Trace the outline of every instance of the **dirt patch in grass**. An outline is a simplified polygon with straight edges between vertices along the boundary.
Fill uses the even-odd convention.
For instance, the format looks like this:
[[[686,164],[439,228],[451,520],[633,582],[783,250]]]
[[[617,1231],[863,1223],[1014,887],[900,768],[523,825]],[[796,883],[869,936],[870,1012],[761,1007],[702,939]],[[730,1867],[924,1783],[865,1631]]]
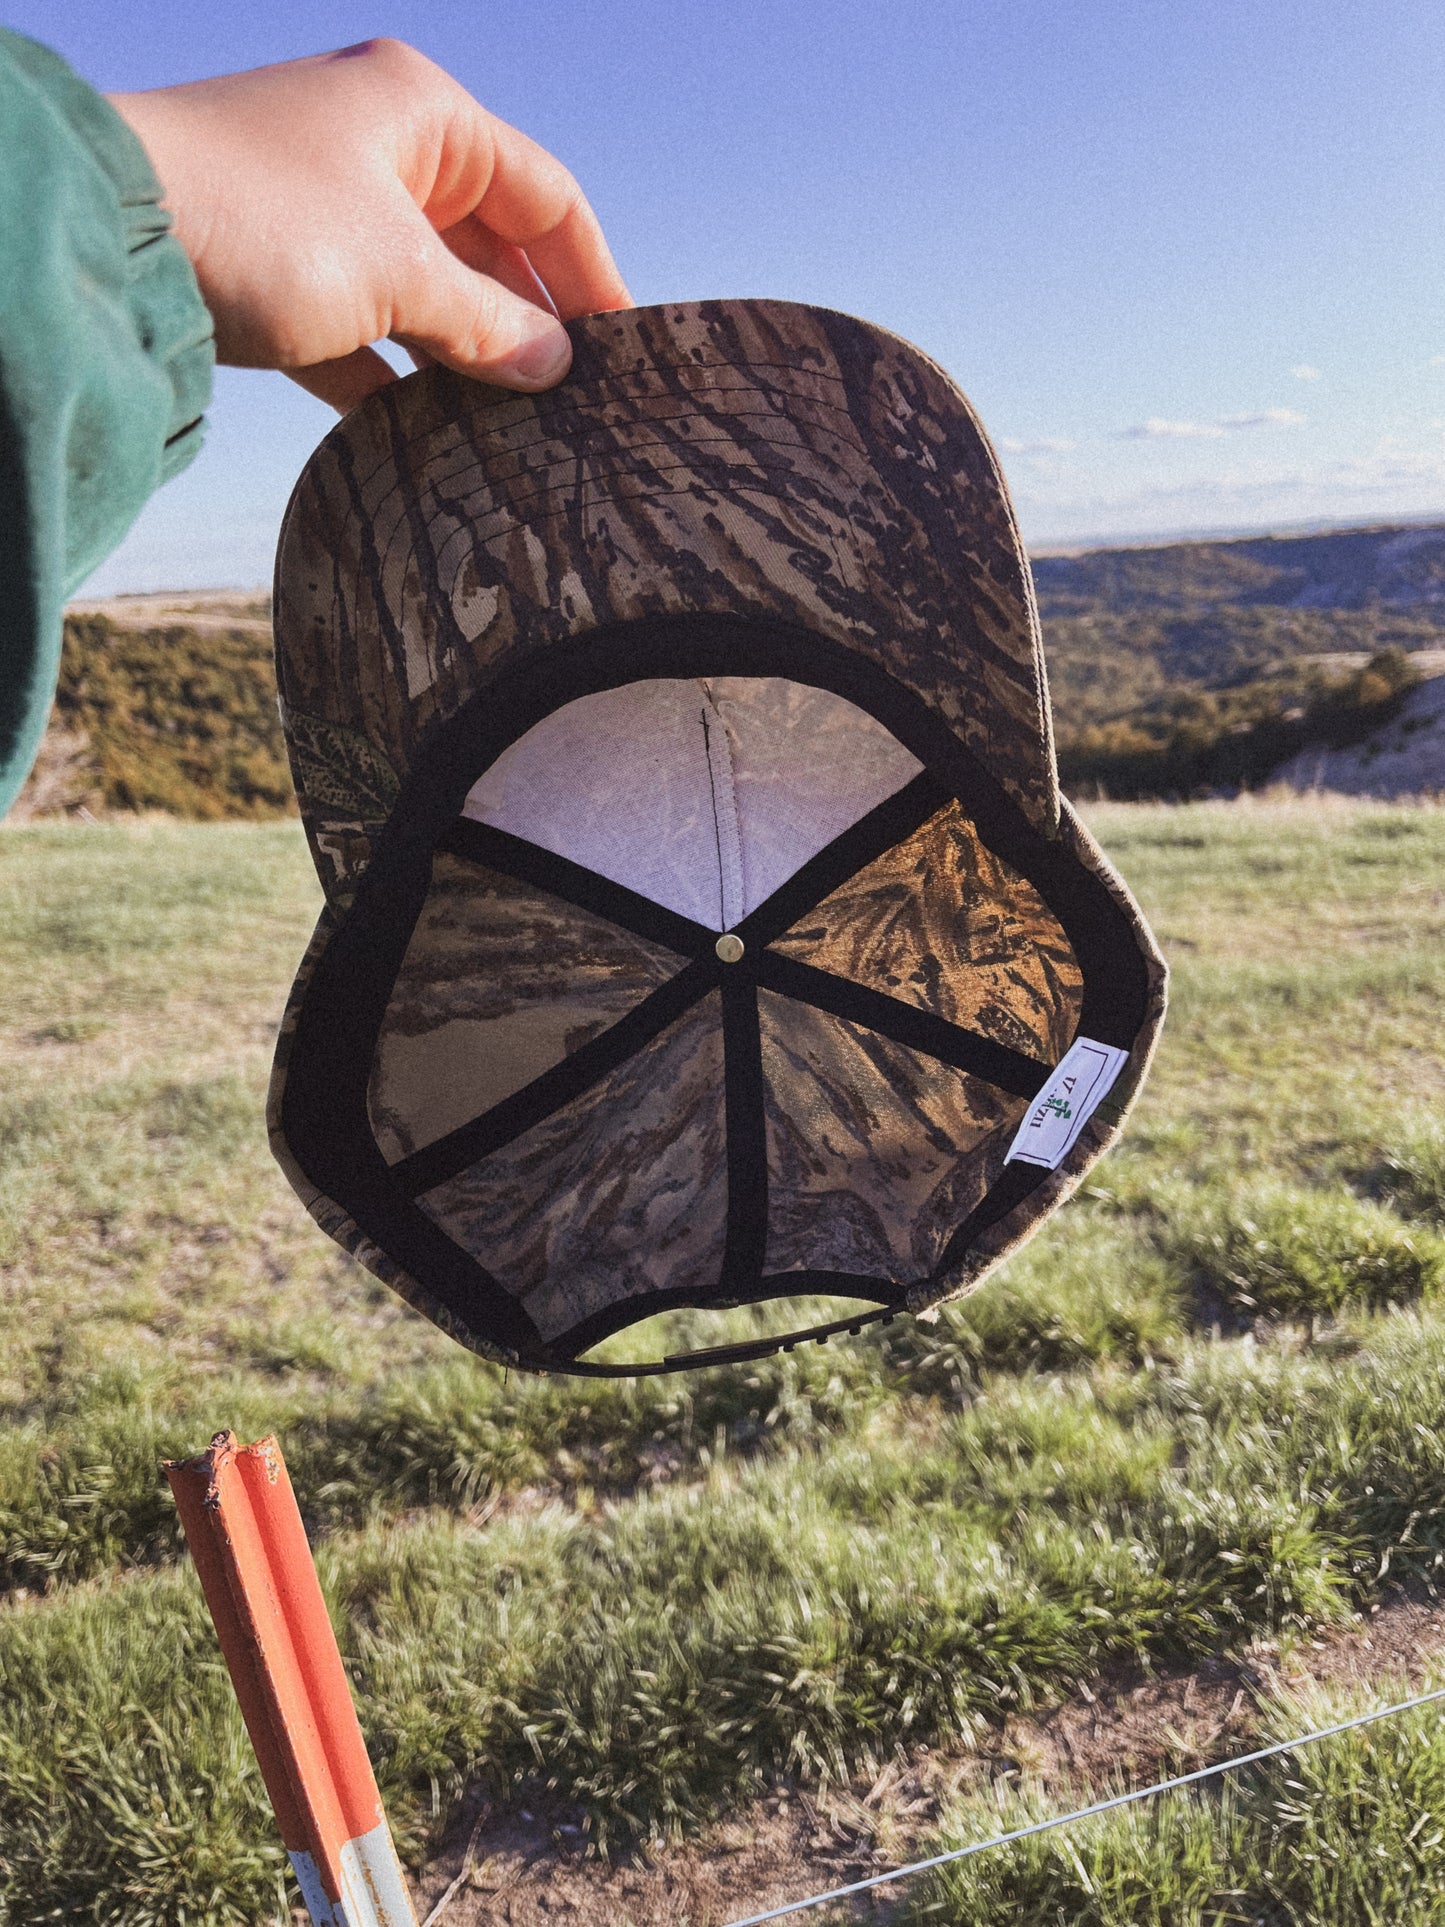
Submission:
[[[751,1809],[711,1829],[687,1847],[605,1863],[585,1857],[576,1813],[543,1805],[494,1813],[484,1809],[459,1829],[419,1886],[419,1917],[424,1921],[450,1889],[452,1893],[434,1927],[552,1927],[559,1918],[587,1927],[710,1927],[800,1895],[858,1880],[893,1864],[876,1844],[877,1813],[863,1813],[853,1822],[842,1802],[821,1803],[792,1790],[780,1790]],[[455,1887],[469,1863],[473,1872]]]
[[[587,1856],[580,1811],[543,1800],[494,1809],[483,1800],[470,1802],[417,1887],[419,1917],[425,1921],[444,1900],[433,1927],[554,1927],[559,1918],[580,1927],[713,1927],[890,1870],[929,1850],[934,1825],[959,1792],[1026,1774],[1065,1802],[1124,1785],[1139,1785],[1246,1752],[1259,1742],[1256,1714],[1260,1698],[1282,1687],[1350,1683],[1386,1691],[1401,1681],[1415,1681],[1445,1653],[1445,1606],[1402,1594],[1386,1600],[1349,1629],[1324,1634],[1284,1652],[1262,1645],[1240,1660],[1218,1658],[1192,1671],[1155,1677],[1121,1676],[1034,1719],[1014,1719],[974,1750],[922,1750],[887,1765],[878,1778],[817,1797],[786,1786],[685,1844],[605,1862]],[[832,1922],[895,1919],[904,1882],[829,1911]]]
[[[1192,1770],[1249,1749],[1256,1739],[1254,1712],[1260,1693],[1303,1683],[1371,1686],[1383,1679],[1409,1678],[1445,1652],[1445,1606],[1399,1595],[1373,1609],[1354,1628],[1325,1632],[1281,1655],[1269,1645],[1253,1649],[1244,1661],[1215,1660],[1190,1673],[1124,1682],[1056,1708],[1038,1720],[1010,1722],[1003,1739],[1016,1755],[1010,1770],[1025,1767],[1046,1785],[1080,1788],[1117,1780],[1135,1784]]]

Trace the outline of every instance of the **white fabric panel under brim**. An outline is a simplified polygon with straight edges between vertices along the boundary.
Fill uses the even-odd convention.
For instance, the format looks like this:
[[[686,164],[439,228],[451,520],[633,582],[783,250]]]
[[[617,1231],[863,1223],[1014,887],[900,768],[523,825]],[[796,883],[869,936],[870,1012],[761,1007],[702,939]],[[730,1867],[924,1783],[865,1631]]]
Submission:
[[[717,678],[708,680],[652,679],[580,698],[556,710],[505,751],[469,792],[463,815],[527,839],[712,929],[728,930],[851,825],[915,777],[922,766],[881,724],[851,703],[825,690],[778,678]]]

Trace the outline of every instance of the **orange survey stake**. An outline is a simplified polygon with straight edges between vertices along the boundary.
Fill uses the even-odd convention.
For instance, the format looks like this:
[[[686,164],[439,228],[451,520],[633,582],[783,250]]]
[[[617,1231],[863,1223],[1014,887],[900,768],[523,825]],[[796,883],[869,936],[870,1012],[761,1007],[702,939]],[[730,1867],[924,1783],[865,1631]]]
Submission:
[[[217,1433],[205,1454],[165,1466],[204,1593],[282,1836],[315,1927],[415,1927],[415,1915],[388,1827],[309,1546],[279,1446],[273,1437],[242,1448],[231,1431]]]

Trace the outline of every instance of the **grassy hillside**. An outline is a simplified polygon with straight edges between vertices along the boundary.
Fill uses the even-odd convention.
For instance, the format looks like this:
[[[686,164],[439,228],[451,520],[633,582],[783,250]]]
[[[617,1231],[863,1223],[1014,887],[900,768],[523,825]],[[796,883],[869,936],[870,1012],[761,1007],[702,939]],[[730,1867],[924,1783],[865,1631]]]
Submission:
[[[1171,670],[1169,627],[1129,618],[1127,645],[1112,636],[1109,616],[1048,624],[1050,673],[1061,783],[1072,796],[1189,799],[1265,786],[1279,765],[1304,750],[1357,744],[1397,716],[1418,678],[1415,657],[1396,640],[1369,656],[1339,649],[1333,660],[1272,654],[1278,638],[1268,621],[1259,622],[1261,653],[1252,667],[1236,666],[1242,631],[1255,623],[1258,612],[1227,611],[1210,618],[1230,667],[1200,663],[1191,671]],[[1406,630],[1404,641],[1423,641]]]
[[[0,835],[0,1284],[0,1919],[248,1925],[284,1919],[285,1866],[157,1470],[159,1457],[197,1449],[219,1425],[280,1432],[313,1533],[385,1793],[410,1852],[419,1853],[476,1780],[501,1795],[545,1782],[579,1806],[599,1844],[693,1827],[785,1774],[808,1786],[874,1767],[901,1746],[947,1742],[1090,1683],[1124,1659],[1156,1667],[1334,1623],[1400,1579],[1432,1584],[1445,1551],[1445,943],[1445,811],[1349,806],[1100,808],[1091,820],[1152,914],[1176,970],[1173,1017],[1137,1123],[1081,1199],[977,1296],[939,1319],[734,1370],[612,1386],[507,1378],[449,1345],[316,1233],[267,1158],[260,1116],[271,1031],[318,900],[295,824],[37,826]],[[1433,1918],[1445,1811],[1424,1741],[1402,1792],[1350,1807],[1348,1754],[1324,1786],[1299,1769],[1236,1814],[1207,1801],[1109,1835],[1081,1875],[1060,1846],[924,1896],[950,1920],[1215,1922],[1198,1895],[1240,1889],[1239,1916],[1339,1927]],[[1353,1813],[1359,1864],[1327,1906],[1308,1871]],[[1139,1910],[1177,1841],[1189,1844],[1193,1897]],[[1287,1795],[1299,1819],[1272,1831],[1259,1816]]]
[[[82,808],[92,811],[161,811],[198,820],[275,817],[295,808],[277,711],[268,604],[263,600],[249,611],[254,619],[198,628],[174,621],[155,628],[134,628],[97,613],[67,617],[61,671],[47,744],[23,806],[47,815]]]

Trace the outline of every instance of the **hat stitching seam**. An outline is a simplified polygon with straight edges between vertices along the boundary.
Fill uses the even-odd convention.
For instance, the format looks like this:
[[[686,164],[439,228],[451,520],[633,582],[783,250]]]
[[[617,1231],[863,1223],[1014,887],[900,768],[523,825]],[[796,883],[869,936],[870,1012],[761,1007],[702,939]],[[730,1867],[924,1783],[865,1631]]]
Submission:
[[[654,362],[630,375],[599,378],[590,389],[588,401],[574,396],[568,391],[551,391],[579,412],[599,402],[647,399],[650,394],[676,392],[667,388],[631,390],[625,384],[654,374],[663,380],[670,375],[685,377],[696,370],[709,375],[725,369],[744,374],[755,372],[789,375],[839,391],[846,396],[851,391],[843,375],[802,368],[784,362],[721,362],[706,364]],[[682,381],[683,394],[758,392],[786,393],[792,398],[810,398],[782,382],[762,383],[709,381],[692,384]],[[545,410],[529,397],[530,406],[520,406],[514,420],[540,419]],[[483,404],[489,413],[497,410],[497,404]]]
[[[555,500],[563,505],[540,514],[518,515],[499,526],[487,528],[484,519],[468,522],[454,509],[458,526],[451,530],[441,550],[432,549],[437,558],[459,534],[469,537],[475,546],[487,546],[506,539],[520,531],[553,521],[567,513],[566,501],[570,493],[575,501],[575,491],[555,487],[533,491],[520,501],[532,508]],[[707,494],[715,494],[721,499],[721,491],[671,485],[665,471],[655,486],[643,486],[626,499],[637,501],[679,495],[701,500]],[[748,493],[793,509],[808,506],[795,496],[783,494],[765,484],[772,479],[765,474],[760,479],[740,480],[736,485],[736,493]],[[399,515],[380,562],[383,576],[390,565],[400,537],[404,541],[408,517]],[[832,551],[836,567],[839,559],[834,533],[820,531],[817,539],[827,541]],[[403,485],[399,484],[378,507],[378,511],[397,494],[401,493]],[[584,508],[606,507],[609,496],[601,502],[581,503]],[[882,607],[871,587],[864,592],[877,607]],[[859,557],[860,564],[870,585],[873,577]],[[425,523],[428,533],[442,517],[437,517]],[[408,557],[416,552],[413,541],[406,546]],[[840,571],[839,580],[848,587],[847,576]],[[505,511],[500,507],[491,513],[500,517]],[[831,505],[833,499],[823,495],[822,500]],[[686,464],[680,460],[673,468],[682,468]],[[599,482],[583,485],[601,488]],[[476,637],[467,637],[469,643],[475,642]],[[860,593],[855,587],[851,593]]]
[[[672,413],[632,412],[612,420],[599,419],[595,409],[579,407],[565,414],[524,418],[540,431],[523,441],[509,439],[506,430],[487,430],[487,441],[502,454],[513,455],[551,440],[570,439],[572,430],[591,431],[600,435],[630,427],[695,418],[743,423],[810,421],[810,415],[774,407],[746,410],[704,405],[700,395],[708,391],[691,391],[684,396],[662,395],[635,399],[676,402]],[[809,412],[842,419],[853,431],[858,452],[866,455],[866,447],[855,417],[847,407],[818,397],[800,398]],[[423,439],[405,445],[424,462],[455,451],[478,447],[477,437],[464,435],[448,438],[435,455],[428,455],[427,442],[441,438],[443,429],[436,429]],[[716,390],[721,394],[760,393],[756,390]],[[621,411],[622,400],[607,405]]]
[[[723,445],[739,448],[794,449],[825,461],[845,475],[849,474],[830,449],[789,436],[754,436],[749,444],[729,434],[692,437],[682,446],[667,436],[658,436],[623,449],[604,449],[591,452],[575,451],[520,469],[516,475],[497,477],[492,492],[509,495],[513,483],[547,475],[552,470],[588,467],[581,480],[594,482],[627,473],[640,456],[648,459],[639,465],[647,467],[660,449],[677,457],[669,466],[675,467],[693,451]],[[441,486],[473,471],[463,469],[428,482],[427,492],[439,499]],[[390,496],[390,491],[377,505],[379,510]],[[848,477],[857,484],[862,478]],[[611,460],[613,467],[603,466]]]
[[[602,490],[605,478],[584,477],[582,483],[569,488],[561,484],[529,490],[526,494],[514,495],[483,515],[468,517],[455,505],[447,505],[447,512],[456,517],[459,525],[448,534],[448,544],[457,534],[468,533],[479,545],[500,540],[538,521],[555,519],[556,513],[542,517],[516,515],[504,525],[482,533],[488,518],[559,498],[576,498],[581,489],[590,487]],[[378,553],[382,586],[398,542],[412,524],[411,507],[405,502],[406,484],[399,478],[368,514],[354,497],[348,525],[367,524],[374,548],[375,526],[384,511],[399,497],[403,498],[403,511],[396,516],[384,554]],[[734,492],[748,491],[789,506],[802,506],[795,497],[781,494],[774,488],[765,485],[773,479],[768,469],[762,469],[757,479],[736,477],[732,484]],[[637,500],[650,499],[663,494],[682,494],[702,499],[711,494],[721,497],[722,491],[708,488],[667,486],[649,487],[647,474],[639,472],[636,478],[643,486],[624,499]],[[664,468],[654,467],[651,474],[664,481],[677,470],[687,466],[686,454],[682,453]],[[721,436],[690,444],[696,449],[718,442],[728,442],[732,438]],[[428,533],[442,517],[434,513],[431,518],[423,518],[423,526]],[[417,552],[414,538],[407,547],[407,555]],[[797,444],[785,443],[772,445],[791,447]],[[586,507],[596,507],[595,503],[582,503]],[[432,553],[436,557],[440,552],[433,547]],[[562,463],[548,465],[559,468]],[[821,455],[821,451],[806,451]]]

